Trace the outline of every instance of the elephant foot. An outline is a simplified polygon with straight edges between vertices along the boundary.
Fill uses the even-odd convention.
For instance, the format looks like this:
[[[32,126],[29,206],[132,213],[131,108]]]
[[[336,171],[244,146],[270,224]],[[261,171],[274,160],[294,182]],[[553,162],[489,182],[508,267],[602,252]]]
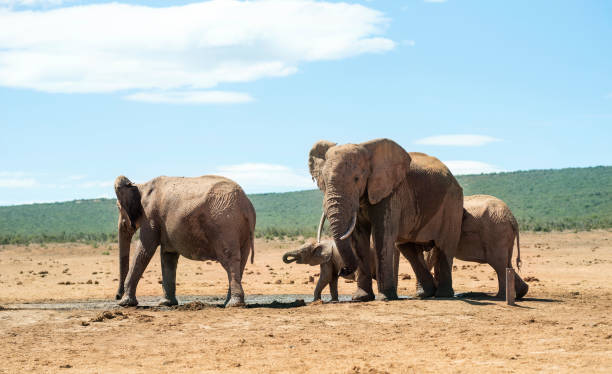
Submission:
[[[397,291],[394,289],[390,290],[386,290],[381,292],[382,296],[381,300],[386,301],[397,300],[398,298]]]
[[[370,301],[375,300],[375,296],[373,293],[369,293],[364,290],[358,288],[352,296],[352,300],[355,301],[366,302]]]
[[[172,299],[166,298],[162,298],[158,304],[158,306],[174,306],[179,304],[177,299],[175,298],[170,298]]]
[[[243,297],[233,297],[225,304],[225,308],[239,307],[243,307],[246,305]]]
[[[517,289],[516,294],[516,299],[521,299],[527,294],[529,287],[525,282],[524,286],[520,287],[520,289]]]
[[[118,303],[118,305],[124,307],[137,306],[138,304],[138,302],[136,298],[135,297],[123,296],[123,297]]]
[[[435,297],[438,298],[453,298],[454,296],[454,291],[452,287],[439,287],[435,292]]]
[[[121,300],[124,294],[124,290],[122,288],[118,290],[115,296],[115,300]]]
[[[436,288],[434,287],[427,287],[427,291],[420,283],[417,283],[416,294],[417,297],[422,298],[428,298],[434,296],[436,293]]]

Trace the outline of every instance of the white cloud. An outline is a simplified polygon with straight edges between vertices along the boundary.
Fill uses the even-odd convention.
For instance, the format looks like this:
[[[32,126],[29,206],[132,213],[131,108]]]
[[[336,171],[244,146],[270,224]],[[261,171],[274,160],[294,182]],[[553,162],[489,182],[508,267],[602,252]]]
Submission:
[[[443,3],[447,1],[448,0],[424,0],[424,2],[429,3]]]
[[[192,92],[211,89],[222,83],[246,82],[269,77],[280,77],[294,74],[302,62],[341,59],[366,53],[384,52],[394,48],[395,42],[380,36],[389,22],[382,13],[362,5],[305,0],[267,0],[255,1],[213,0],[179,6],[155,7],[115,3],[95,4],[34,11],[18,11],[0,8],[0,85],[50,92],[73,93],[131,91],[145,91],[125,96],[133,100],[185,101],[219,97],[219,92]],[[248,94],[231,93],[235,101],[246,101]],[[181,96],[176,93],[169,96],[155,92],[189,90]]]
[[[409,47],[414,47],[416,44],[417,43],[413,40],[403,40],[402,43],[404,45],[411,46]]]
[[[459,134],[453,134],[449,135],[441,135],[428,137],[416,140],[414,144],[443,146],[480,146],[494,142],[502,141],[500,139],[483,135]]]
[[[12,178],[0,177],[0,188],[25,188],[37,186],[38,184],[37,180],[33,178]]]
[[[499,172],[504,171],[494,165],[478,161],[464,160],[451,160],[449,161],[444,161],[444,162],[454,175],[474,174],[489,173]]]
[[[4,5],[12,7],[15,6],[31,7],[34,6],[55,6],[63,4],[65,2],[62,0],[0,0],[0,5]]]
[[[153,103],[189,104],[207,104],[230,103],[241,103],[253,101],[253,98],[247,94],[238,92],[222,91],[164,91],[162,92],[144,92],[128,95],[124,97],[129,100]]]
[[[235,181],[243,187],[247,193],[264,192],[277,192],[317,188],[309,175],[298,173],[290,168],[282,165],[259,163],[245,163],[243,164],[224,166],[218,168],[217,174],[227,177]]]

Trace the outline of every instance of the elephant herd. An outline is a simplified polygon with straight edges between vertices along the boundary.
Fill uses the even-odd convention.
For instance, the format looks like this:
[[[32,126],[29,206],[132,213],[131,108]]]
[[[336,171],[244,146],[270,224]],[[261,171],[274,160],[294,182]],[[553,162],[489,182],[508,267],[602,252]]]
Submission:
[[[323,288],[329,284],[333,301],[338,299],[337,281],[339,276],[354,278],[357,284],[352,300],[367,301],[375,299],[371,279],[376,279],[379,294],[385,299],[396,299],[399,257],[400,252],[410,263],[416,276],[419,296],[453,297],[452,266],[454,258],[490,264],[497,272],[499,283],[498,297],[505,294],[504,268],[510,267],[515,239],[518,248],[517,266],[520,266],[519,234],[516,220],[504,201],[488,195],[463,196],[462,188],[447,167],[436,158],[422,153],[409,153],[391,139],[376,139],[365,143],[340,145],[327,141],[318,141],[310,150],[308,162],[310,172],[323,194],[323,210],[316,242],[308,243],[296,250],[285,253],[283,261],[322,266],[314,298],[319,299]],[[127,177],[119,176],[114,183],[120,219],[118,223],[120,267],[119,287],[116,297],[121,306],[137,306],[136,289],[139,280],[158,246],[160,251],[164,297],[160,305],[176,305],[175,284],[178,255],[194,260],[214,260],[219,262],[227,272],[229,283],[225,307],[244,305],[244,294],[241,283],[243,273],[249,254],[253,262],[254,250],[255,209],[241,187],[229,179],[218,176],[205,176],[193,178],[159,177],[142,184],[134,184]],[[519,276],[515,280],[516,298],[522,298],[529,288]],[[134,233],[140,229],[135,252],[130,264],[130,244]],[[327,219],[332,240],[321,241],[320,236]]]

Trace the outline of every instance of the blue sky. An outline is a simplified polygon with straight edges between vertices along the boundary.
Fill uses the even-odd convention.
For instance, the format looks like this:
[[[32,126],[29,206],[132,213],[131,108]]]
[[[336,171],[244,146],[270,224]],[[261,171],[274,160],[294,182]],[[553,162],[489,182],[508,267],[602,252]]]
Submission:
[[[119,173],[139,182],[161,175],[225,174],[239,182],[248,193],[315,189],[307,170],[307,152],[319,138],[344,143],[388,136],[409,150],[429,153],[445,161],[456,174],[612,164],[612,1],[432,1],[416,0],[332,2],[290,1],[241,1],[186,2],[143,1],[119,3],[49,0],[0,0],[0,205],[114,196],[112,182]]]

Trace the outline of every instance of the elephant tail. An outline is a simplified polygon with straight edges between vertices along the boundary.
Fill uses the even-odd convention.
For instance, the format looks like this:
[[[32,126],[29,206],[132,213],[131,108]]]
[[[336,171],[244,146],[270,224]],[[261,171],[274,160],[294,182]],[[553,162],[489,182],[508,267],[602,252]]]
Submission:
[[[254,238],[255,236],[253,232],[251,232],[250,238],[251,256],[251,264],[255,263],[254,262]]]
[[[513,228],[516,236],[517,252],[517,257],[516,262],[517,268],[520,272],[521,264],[522,264],[520,252],[520,246],[519,231],[519,227],[517,222],[516,219],[512,222]]]

